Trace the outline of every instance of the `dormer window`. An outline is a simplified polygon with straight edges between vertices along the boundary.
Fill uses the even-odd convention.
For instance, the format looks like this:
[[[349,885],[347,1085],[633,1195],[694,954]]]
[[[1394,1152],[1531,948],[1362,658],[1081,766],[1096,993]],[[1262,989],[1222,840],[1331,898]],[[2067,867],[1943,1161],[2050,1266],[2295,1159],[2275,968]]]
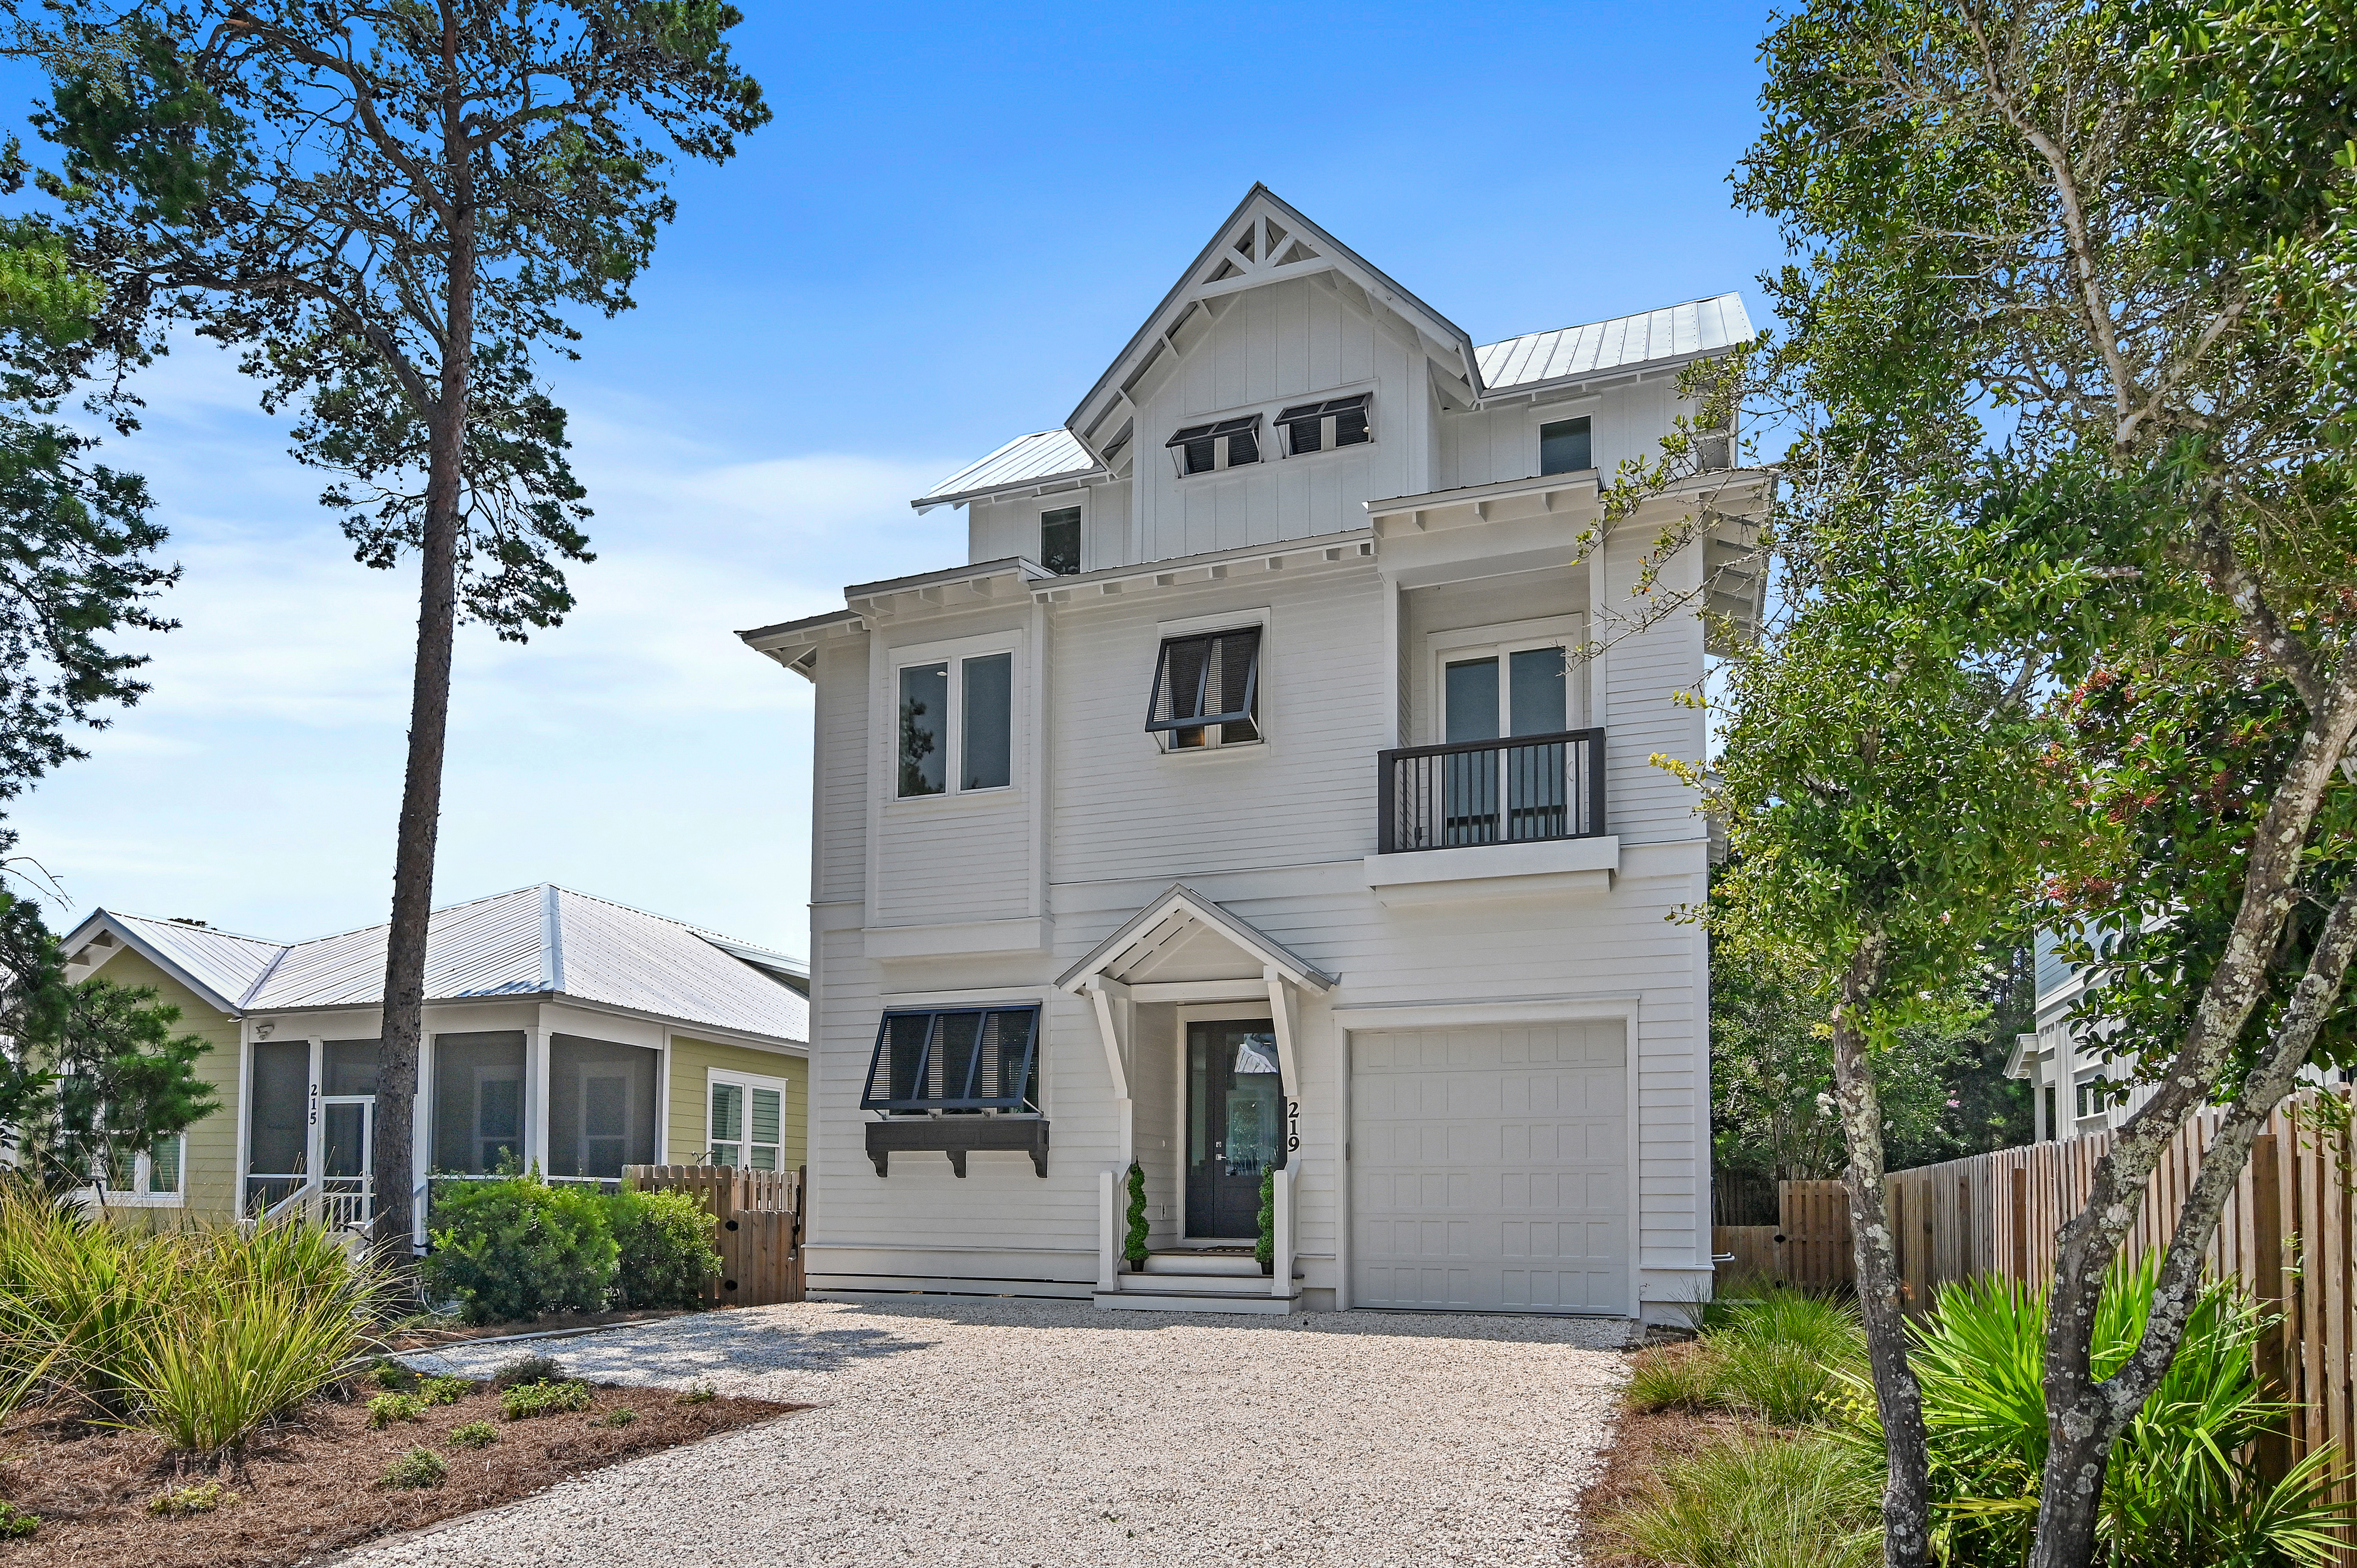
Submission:
[[[1285,408],[1275,421],[1286,433],[1287,456],[1298,456],[1371,442],[1370,393],[1360,394]]]
[[[1167,442],[1181,476],[1213,472],[1260,462],[1258,430],[1262,416],[1254,415],[1182,427]]]

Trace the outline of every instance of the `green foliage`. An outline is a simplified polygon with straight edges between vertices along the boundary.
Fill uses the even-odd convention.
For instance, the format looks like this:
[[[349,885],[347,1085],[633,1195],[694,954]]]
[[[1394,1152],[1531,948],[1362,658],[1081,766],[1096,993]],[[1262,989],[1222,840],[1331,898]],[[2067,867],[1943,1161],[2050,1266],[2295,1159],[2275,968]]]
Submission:
[[[695,1405],[712,1402],[717,1398],[716,1391],[709,1385],[697,1385],[681,1391],[674,1397],[674,1403],[682,1405]]]
[[[455,1403],[468,1396],[472,1391],[473,1385],[466,1380],[453,1377],[437,1376],[425,1380],[419,1395],[428,1406],[437,1406]]]
[[[273,1226],[249,1237],[231,1231],[152,1232],[121,1227],[49,1201],[19,1183],[0,1187],[0,1409],[41,1393],[79,1402],[95,1419],[153,1430],[177,1449],[203,1455],[235,1446],[311,1396],[359,1372],[372,1354],[371,1323],[388,1290],[379,1274],[352,1263],[339,1240],[320,1230]]]
[[[635,1411],[630,1406],[619,1406],[602,1418],[601,1425],[617,1428],[626,1426],[633,1423],[636,1418]]]
[[[1260,1187],[1254,1248],[1254,1258],[1265,1269],[1273,1266],[1274,1258],[1275,1170],[1272,1168],[1265,1171]]]
[[[0,1500],[0,1539],[20,1539],[33,1535],[42,1522],[40,1516],[24,1510],[13,1504]]]
[[[402,1362],[387,1358],[381,1358],[369,1368],[365,1380],[380,1389],[396,1392],[414,1391],[420,1383],[420,1374]]]
[[[624,1190],[603,1198],[607,1221],[619,1251],[614,1281],[614,1305],[635,1308],[692,1308],[703,1305],[703,1290],[721,1272],[722,1261],[714,1242],[714,1219],[690,1193],[673,1191]]]
[[[1125,1215],[1126,1226],[1124,1257],[1141,1269],[1148,1254],[1148,1227],[1146,1179],[1142,1165],[1134,1160],[1125,1177],[1127,1202]]]
[[[436,1192],[429,1234],[433,1248],[420,1268],[421,1283],[431,1298],[454,1299],[468,1323],[533,1321],[545,1312],[601,1310],[614,1284],[619,1251],[599,1196],[568,1185],[550,1184],[534,1175],[496,1181],[452,1183]]]
[[[585,1382],[572,1381],[520,1384],[501,1391],[500,1405],[504,1418],[511,1422],[587,1409],[592,1402],[592,1392]]]
[[[1639,1498],[1603,1521],[1606,1533],[1652,1563],[1684,1568],[1869,1568],[1882,1560],[1878,1528],[1878,1468],[1848,1445],[1817,1434],[1796,1436],[1738,1437],[1669,1458]]]
[[[1714,1302],[1706,1316],[1708,1325],[1693,1346],[1659,1348],[1636,1359],[1626,1397],[1639,1410],[1731,1410],[1781,1427],[1800,1427],[1818,1421],[1846,1379],[1864,1368],[1863,1337],[1855,1307],[1847,1302],[1778,1286],[1751,1298]]]
[[[1717,1356],[1688,1347],[1661,1347],[1642,1352],[1633,1359],[1623,1396],[1631,1409],[1648,1413],[1674,1410],[1700,1412],[1716,1407],[1718,1384],[1719,1361]]]
[[[156,1517],[181,1518],[216,1511],[239,1501],[239,1493],[229,1490],[219,1480],[166,1489],[150,1499],[145,1507],[146,1512]]]
[[[2251,1359],[2261,1320],[2227,1283],[2205,1289],[2189,1320],[2179,1353],[2160,1385],[2115,1443],[2104,1480],[2099,1530],[2105,1568],[2174,1568],[2184,1563],[2319,1565],[2336,1561],[2330,1528],[2344,1514],[2325,1501],[2333,1457],[2324,1454],[2279,1483],[2267,1482],[2253,1466],[2251,1444],[2280,1427],[2287,1410],[2263,1396]],[[2047,1315],[2044,1294],[1986,1279],[1946,1289],[1918,1337],[1914,1356],[1933,1448],[1932,1477],[1952,1551],[1961,1563],[2017,1563],[2029,1547],[2049,1438],[2042,1382]],[[2097,1313],[2094,1369],[2100,1378],[2118,1369],[2143,1336],[2154,1292],[2157,1259],[2133,1270],[2115,1266]],[[1862,1405],[1855,1412],[1870,1451],[1878,1430]]]
[[[499,1435],[497,1428],[488,1421],[475,1421],[454,1427],[448,1434],[448,1441],[456,1446],[471,1450],[485,1448],[498,1441]]]
[[[402,1393],[384,1393],[371,1397],[366,1405],[370,1427],[381,1430],[401,1421],[423,1421],[427,1407],[426,1402],[418,1396]]]
[[[422,1447],[414,1447],[389,1466],[381,1480],[382,1487],[396,1489],[424,1489],[440,1486],[447,1477],[447,1465],[437,1453]]]

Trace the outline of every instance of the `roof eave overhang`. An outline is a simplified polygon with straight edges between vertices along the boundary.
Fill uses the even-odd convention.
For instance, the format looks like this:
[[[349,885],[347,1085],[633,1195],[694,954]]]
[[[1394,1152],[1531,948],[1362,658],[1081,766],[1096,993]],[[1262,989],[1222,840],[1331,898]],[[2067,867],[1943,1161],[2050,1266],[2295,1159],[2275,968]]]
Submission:
[[[1039,476],[968,490],[930,495],[917,499],[909,503],[920,516],[941,507],[956,507],[980,501],[1042,495],[1076,489],[1111,478],[1109,469],[1101,464],[1091,467]]]
[[[217,1010],[234,1021],[243,1015],[239,1002],[224,995],[139,934],[136,929],[102,908],[96,909],[59,942],[59,951],[70,953],[84,945],[102,929],[114,937],[119,944],[135,951]]]
[[[685,1016],[624,1006],[557,990],[537,990],[529,992],[426,996],[422,1004],[429,1008],[554,1004],[657,1024],[678,1031],[717,1037],[716,1044],[742,1040],[807,1055],[808,1042]],[[257,1019],[273,1019],[316,1014],[353,1015],[382,1012],[381,999],[359,1002],[306,1003],[246,1008],[243,1016]]]
[[[1185,884],[1175,883],[1089,954],[1058,978],[1057,988],[1080,994],[1112,969],[1173,916],[1183,914],[1225,939],[1249,957],[1297,987],[1321,995],[1333,990],[1340,977],[1318,969],[1286,947]]]
[[[1537,402],[1581,395],[1589,391],[1604,391],[1616,384],[1656,379],[1682,371],[1696,362],[1721,358],[1732,351],[1729,346],[1605,367],[1544,380],[1484,389],[1479,395],[1480,407],[1502,407],[1523,402]]]

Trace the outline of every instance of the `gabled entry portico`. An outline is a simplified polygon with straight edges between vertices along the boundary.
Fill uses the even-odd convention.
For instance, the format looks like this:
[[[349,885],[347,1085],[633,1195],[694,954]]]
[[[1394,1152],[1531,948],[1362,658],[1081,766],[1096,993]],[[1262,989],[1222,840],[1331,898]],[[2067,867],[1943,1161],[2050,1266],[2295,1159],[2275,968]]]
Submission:
[[[1302,1097],[1307,1089],[1297,1050],[1302,995],[1325,996],[1339,982],[1263,931],[1184,884],[1175,883],[1057,982],[1092,1003],[1103,1047],[1119,1126],[1117,1163],[1100,1176],[1099,1305],[1260,1311],[1291,1311],[1300,1294],[1293,1280],[1293,1197]],[[1150,1251],[1145,1272],[1125,1272],[1126,1173],[1134,1161],[1144,1174],[1148,1196]],[[1275,1259],[1266,1275],[1253,1257],[1262,1179],[1275,1171]]]

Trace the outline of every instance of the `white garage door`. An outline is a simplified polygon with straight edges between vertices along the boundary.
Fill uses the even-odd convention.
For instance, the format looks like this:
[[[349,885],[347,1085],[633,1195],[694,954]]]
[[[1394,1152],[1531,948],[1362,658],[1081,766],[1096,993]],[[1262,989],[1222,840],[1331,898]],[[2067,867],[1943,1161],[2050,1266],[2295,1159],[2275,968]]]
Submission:
[[[1627,1313],[1631,1308],[1626,1026],[1616,1022],[1395,1031],[1351,1035],[1351,1226],[1353,1305],[1469,1311]]]

